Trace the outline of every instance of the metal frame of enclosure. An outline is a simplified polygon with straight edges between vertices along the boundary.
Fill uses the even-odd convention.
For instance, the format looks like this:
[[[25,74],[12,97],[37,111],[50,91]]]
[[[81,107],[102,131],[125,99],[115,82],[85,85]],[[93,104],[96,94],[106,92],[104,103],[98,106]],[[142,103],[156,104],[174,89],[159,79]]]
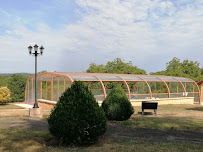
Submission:
[[[92,92],[97,101],[103,101],[106,97],[112,88],[113,84],[119,84],[125,92],[130,101],[135,101],[139,99],[153,99],[168,98],[191,97],[195,97],[194,103],[200,103],[200,90],[196,82],[188,78],[167,76],[159,75],[146,75],[124,74],[95,73],[70,72],[46,72],[37,75],[37,98],[47,100],[54,101],[58,101],[62,93],[68,88],[69,88],[74,81],[83,81],[88,87]],[[35,88],[34,81],[35,83],[35,78],[33,74],[28,80],[26,85],[25,94],[25,102],[29,103],[33,103],[35,96],[34,92]]]

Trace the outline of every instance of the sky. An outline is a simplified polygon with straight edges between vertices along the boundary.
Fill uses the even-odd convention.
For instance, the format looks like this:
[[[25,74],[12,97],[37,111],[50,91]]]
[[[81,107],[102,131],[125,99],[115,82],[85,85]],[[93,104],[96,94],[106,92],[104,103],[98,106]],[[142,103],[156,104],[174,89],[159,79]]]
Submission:
[[[101,64],[105,64],[109,61],[113,61],[113,59],[120,58],[127,62],[132,61],[133,66],[146,70],[147,73],[161,71],[166,69],[166,63],[170,61],[175,57],[181,60],[198,61],[203,68],[203,0],[0,0],[0,73],[16,73],[21,72],[34,73],[35,62],[34,57],[29,55],[27,47],[36,44],[44,47],[44,54],[38,57],[38,71],[79,72],[85,72],[88,68],[90,63]]]

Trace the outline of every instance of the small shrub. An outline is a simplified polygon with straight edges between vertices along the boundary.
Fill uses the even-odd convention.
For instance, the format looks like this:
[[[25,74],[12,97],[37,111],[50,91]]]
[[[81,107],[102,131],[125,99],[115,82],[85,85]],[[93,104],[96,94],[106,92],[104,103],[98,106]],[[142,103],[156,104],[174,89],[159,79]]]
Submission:
[[[0,102],[1,104],[6,103],[7,103],[8,100],[9,102],[10,98],[10,90],[6,87],[1,87],[0,90]]]
[[[82,145],[88,145],[96,142],[99,136],[105,133],[106,129],[106,119],[105,114],[102,109],[98,104],[95,99],[90,90],[89,92],[87,85],[86,87],[82,82],[77,81],[69,88],[63,93],[51,114],[48,119],[49,129],[50,133],[62,141],[60,142],[63,144],[70,144],[70,143]]]
[[[133,108],[124,91],[119,86],[115,86],[103,102],[102,105],[102,107],[105,113],[107,118],[110,120],[115,120],[119,121],[126,120],[134,113],[134,109]]]

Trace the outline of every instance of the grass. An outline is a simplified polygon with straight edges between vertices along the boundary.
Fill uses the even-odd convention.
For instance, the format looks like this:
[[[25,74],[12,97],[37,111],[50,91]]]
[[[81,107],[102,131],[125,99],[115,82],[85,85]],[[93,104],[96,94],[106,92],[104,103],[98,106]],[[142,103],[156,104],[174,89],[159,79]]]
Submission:
[[[0,104],[0,110],[11,109],[25,109],[23,107],[17,106],[13,104]]]
[[[16,117],[28,117],[28,109],[26,112],[26,109],[22,107],[14,105],[15,104],[11,104],[7,103],[9,104],[0,104],[0,118]]]
[[[146,152],[150,151],[153,152],[157,151],[162,152],[169,152],[173,151],[174,152],[182,152],[182,151],[186,152],[195,151],[203,151],[203,149],[202,145],[195,145],[179,143],[164,143],[152,142],[140,140],[133,141],[128,140],[110,139],[101,139],[94,145],[87,147],[77,147],[73,146],[65,147],[60,146],[52,145],[48,142],[54,138],[46,131],[23,130],[17,129],[0,129],[0,151],[8,152],[10,151],[21,152],[25,152],[29,151],[34,152],[42,152],[46,151],[53,152],[79,151],[84,152],[82,151],[93,152],[107,152],[112,151],[110,152],[126,151],[130,152],[139,151]]]
[[[128,121],[120,122],[121,124],[128,125],[133,127],[144,128],[165,129],[185,130],[198,131],[203,131],[203,106],[195,105],[159,105],[158,108],[158,116],[155,116],[152,111],[154,110],[145,110],[149,114],[142,116],[141,113],[141,107],[135,107],[135,112]]]
[[[178,117],[180,118],[174,117],[156,117],[158,118],[152,117],[146,117],[140,118],[140,117],[133,120],[127,121],[122,124],[127,125],[140,128],[145,128],[162,129],[167,129],[184,130],[199,131],[203,131],[203,122],[202,120],[194,119],[191,117],[186,117],[188,118],[182,117]]]
[[[30,116],[28,115],[7,115],[1,116],[0,114],[0,118],[20,118],[18,117],[22,118],[26,118]]]
[[[41,131],[21,129],[0,129],[0,152],[2,151],[7,152],[11,151],[20,152],[25,152],[29,151],[34,152],[42,152],[46,151],[53,152],[80,151],[95,152],[104,152],[109,151],[113,152],[122,151],[135,152],[133,151],[152,152],[156,151],[161,152],[183,152],[181,151],[187,152],[194,151],[203,152],[203,145],[194,145],[186,143],[177,143],[155,142],[144,140],[127,140],[107,138],[106,139],[100,138],[98,142],[92,146],[86,147],[71,146],[67,147],[60,146],[60,144],[50,135],[48,131]],[[115,122],[117,123],[134,127],[141,128],[171,129],[180,130],[203,131],[203,106],[195,105],[158,105],[158,114],[156,117],[153,113],[153,110],[146,110],[147,115],[141,116],[141,107],[135,107],[135,112],[129,120],[122,122]],[[20,109],[22,108],[14,105],[6,105],[4,106],[0,105],[0,109],[14,109],[16,108]]]

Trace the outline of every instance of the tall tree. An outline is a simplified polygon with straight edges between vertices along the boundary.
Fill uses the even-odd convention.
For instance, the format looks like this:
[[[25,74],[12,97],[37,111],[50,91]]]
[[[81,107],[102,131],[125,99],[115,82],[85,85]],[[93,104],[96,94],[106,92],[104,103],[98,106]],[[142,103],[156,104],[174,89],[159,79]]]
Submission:
[[[86,71],[86,72],[91,73],[107,73],[105,66],[103,64],[99,65],[94,64],[96,63],[91,63],[90,66]]]
[[[106,65],[100,64],[102,65],[96,65],[95,63],[91,63],[89,68],[88,68],[86,72],[93,73],[112,73],[129,74],[146,74],[146,71],[137,67],[138,66],[133,66],[131,61],[126,63],[125,61],[120,58],[117,58],[112,61],[108,61]]]
[[[193,62],[195,61],[184,60],[181,64],[180,59],[174,57],[171,61],[166,64],[166,69],[167,70],[153,73],[150,74],[155,75],[165,75],[172,76],[187,77],[192,79],[196,81],[203,79],[202,69],[199,67],[199,63],[197,61]]]
[[[11,92],[11,102],[23,102],[24,100],[25,92],[25,88],[27,77],[23,76],[19,74],[13,74],[10,78],[8,83],[8,87]]]

